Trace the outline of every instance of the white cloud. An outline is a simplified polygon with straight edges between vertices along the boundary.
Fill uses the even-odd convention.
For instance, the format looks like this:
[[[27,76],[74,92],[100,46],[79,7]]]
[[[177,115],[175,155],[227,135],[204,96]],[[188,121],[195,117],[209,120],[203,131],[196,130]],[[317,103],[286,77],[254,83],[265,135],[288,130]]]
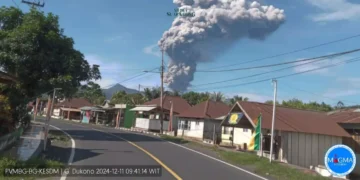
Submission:
[[[332,90],[328,90],[328,92],[324,93],[324,96],[332,98],[342,97],[346,96],[350,96],[360,94],[360,90],[356,89],[352,89],[342,90],[330,89]]]
[[[159,57],[161,57],[161,52],[157,44],[153,44],[153,45],[148,46],[143,49],[143,52],[146,54],[153,55]]]
[[[124,66],[122,64],[118,63],[111,62],[111,63],[101,57],[97,55],[91,54],[87,54],[89,55],[85,55],[85,59],[89,62],[90,65],[94,65],[95,64],[100,66],[99,69],[101,73],[103,79],[95,81],[97,83],[103,88],[104,87],[114,84],[120,80],[120,78],[123,74],[121,73]]]
[[[324,12],[316,14],[312,16],[313,21],[318,21],[316,22],[325,21],[330,21],[349,20],[358,19],[360,16],[360,4],[352,3],[346,0],[307,0],[310,4],[322,10]]]

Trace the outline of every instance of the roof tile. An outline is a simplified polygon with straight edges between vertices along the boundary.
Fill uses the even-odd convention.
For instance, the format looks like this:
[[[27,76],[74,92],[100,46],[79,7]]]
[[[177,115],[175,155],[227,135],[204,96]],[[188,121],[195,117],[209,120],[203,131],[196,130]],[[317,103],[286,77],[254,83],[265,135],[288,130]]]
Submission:
[[[341,127],[335,122],[330,120],[326,112],[313,111],[296,109],[279,106],[277,106],[275,116],[276,119],[275,124],[275,129],[279,130],[297,132],[309,133],[329,135],[345,137],[351,136]],[[248,116],[254,121],[261,113],[262,115],[262,128],[271,129],[272,117],[272,112],[273,106],[268,104],[252,102],[246,102],[242,101],[238,103],[243,109]]]

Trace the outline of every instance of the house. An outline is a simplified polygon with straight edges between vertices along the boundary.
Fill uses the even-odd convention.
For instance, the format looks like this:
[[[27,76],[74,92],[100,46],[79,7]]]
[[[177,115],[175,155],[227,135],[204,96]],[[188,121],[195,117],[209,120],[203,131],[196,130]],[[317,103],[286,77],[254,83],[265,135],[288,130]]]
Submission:
[[[160,118],[161,120],[160,114],[161,110],[160,101],[160,97],[143,104],[144,105],[138,105],[130,111],[136,111],[136,119],[133,127],[146,130],[155,131],[160,131]],[[176,129],[176,126],[169,126],[170,115],[171,107],[174,115],[178,114],[186,110],[191,107],[186,100],[180,97],[176,96],[170,96],[166,95],[162,97],[163,99],[163,130],[167,130],[172,131]],[[177,124],[175,118],[172,124]]]
[[[53,118],[60,118],[72,120],[81,120],[81,112],[80,108],[86,106],[92,106],[92,105],[87,99],[83,98],[70,98],[72,99],[67,99],[58,103],[54,105],[52,115]]]
[[[117,127],[123,127],[130,128],[132,125],[135,118],[135,113],[129,110],[133,107],[132,106],[125,104],[115,104],[109,103],[111,102],[107,100],[100,106],[87,106],[80,108],[81,112],[81,122],[84,123],[102,124],[105,125]]]
[[[221,139],[221,127],[220,125],[222,120],[229,112],[231,108],[226,104],[222,102],[216,102],[211,100],[207,100],[192,107],[188,109],[176,116],[178,120],[178,129],[177,135],[190,137],[199,139],[204,140],[208,140],[212,141],[216,138],[219,143]]]
[[[313,167],[324,166],[324,157],[327,150],[332,146],[338,144],[346,144],[348,139],[352,137],[348,133],[335,122],[330,120],[327,114],[322,112],[295,109],[278,106],[276,108],[274,132],[275,141],[274,152],[274,159],[283,162],[307,168]],[[224,119],[222,124],[226,130],[226,134],[230,132],[230,139],[234,144],[243,143],[239,145],[245,149],[251,138],[251,133],[243,133],[245,128],[249,132],[254,130],[257,119],[260,114],[262,115],[262,126],[263,144],[262,142],[263,152],[259,151],[257,155],[263,155],[269,157],[271,124],[272,124],[272,112],[273,106],[268,104],[253,102],[237,102],[232,108],[230,113],[238,113],[238,120],[234,123],[230,123],[229,118]]]
[[[132,127],[133,122],[135,118],[135,112],[129,110],[134,107],[130,106],[132,105],[124,104],[113,104],[109,102],[111,101],[105,100],[102,106],[97,106],[93,108],[99,108],[96,110],[92,109],[93,114],[93,118],[92,122],[96,124],[104,124],[118,128],[119,127],[124,127],[128,128]]]

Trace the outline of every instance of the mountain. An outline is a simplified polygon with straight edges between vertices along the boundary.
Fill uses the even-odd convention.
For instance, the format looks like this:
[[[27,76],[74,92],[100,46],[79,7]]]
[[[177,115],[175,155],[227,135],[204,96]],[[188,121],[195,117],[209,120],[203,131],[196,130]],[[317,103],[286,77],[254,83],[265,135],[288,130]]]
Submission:
[[[119,84],[117,84],[115,85],[114,86],[107,89],[102,89],[102,90],[105,95],[107,100],[110,100],[113,94],[119,91],[124,91],[128,94],[133,94],[138,93],[140,92],[134,89],[130,89],[126,87]]]

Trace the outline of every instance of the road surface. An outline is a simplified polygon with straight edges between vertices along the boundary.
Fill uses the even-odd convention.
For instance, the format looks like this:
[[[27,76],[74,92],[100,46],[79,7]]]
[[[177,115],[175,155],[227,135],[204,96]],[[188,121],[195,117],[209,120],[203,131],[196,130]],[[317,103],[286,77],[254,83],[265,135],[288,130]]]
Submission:
[[[96,177],[90,178],[86,177],[67,177],[66,180],[85,179],[170,179],[168,180],[177,179],[191,180],[194,179],[231,179],[254,180],[266,179],[238,169],[208,157],[165,141],[160,140],[157,138],[139,134],[122,131],[105,127],[71,123],[63,120],[52,120],[51,125],[59,128],[71,135],[75,142],[75,152],[73,161],[73,165],[161,165],[162,169],[162,177],[131,178],[117,177]]]

